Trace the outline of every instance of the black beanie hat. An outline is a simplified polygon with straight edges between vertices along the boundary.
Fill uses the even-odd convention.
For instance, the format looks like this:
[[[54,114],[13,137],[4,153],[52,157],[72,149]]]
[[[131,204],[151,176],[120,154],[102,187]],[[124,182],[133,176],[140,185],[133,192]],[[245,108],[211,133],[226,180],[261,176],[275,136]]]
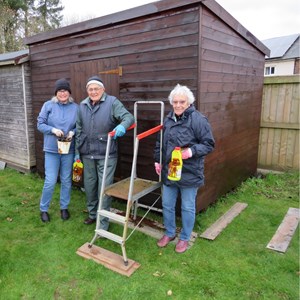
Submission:
[[[57,80],[55,84],[55,96],[56,96],[58,91],[61,90],[65,90],[69,91],[70,95],[71,93],[70,85],[69,83],[66,79],[62,78],[62,79]]]

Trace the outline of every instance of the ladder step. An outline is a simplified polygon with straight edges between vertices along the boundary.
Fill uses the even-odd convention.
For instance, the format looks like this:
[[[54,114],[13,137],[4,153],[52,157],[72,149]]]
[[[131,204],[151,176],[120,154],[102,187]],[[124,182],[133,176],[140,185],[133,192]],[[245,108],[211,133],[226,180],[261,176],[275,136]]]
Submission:
[[[122,244],[124,240],[123,241],[123,237],[120,236],[105,230],[101,229],[98,229],[94,231],[100,236],[106,238],[115,242],[119,244]]]
[[[126,218],[124,216],[114,213],[113,212],[101,209],[102,210],[98,210],[98,213],[100,216],[107,217],[110,219],[115,221],[121,224],[125,224],[126,222]]]

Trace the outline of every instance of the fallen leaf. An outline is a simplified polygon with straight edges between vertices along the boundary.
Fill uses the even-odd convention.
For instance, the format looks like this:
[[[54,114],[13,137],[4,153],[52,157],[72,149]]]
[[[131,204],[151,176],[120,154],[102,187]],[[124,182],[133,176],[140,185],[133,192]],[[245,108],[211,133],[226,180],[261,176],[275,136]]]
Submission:
[[[153,276],[158,277],[163,277],[165,274],[158,271],[157,270],[154,274],[153,272]]]
[[[5,219],[9,222],[12,222],[14,220],[12,218],[8,217]]]

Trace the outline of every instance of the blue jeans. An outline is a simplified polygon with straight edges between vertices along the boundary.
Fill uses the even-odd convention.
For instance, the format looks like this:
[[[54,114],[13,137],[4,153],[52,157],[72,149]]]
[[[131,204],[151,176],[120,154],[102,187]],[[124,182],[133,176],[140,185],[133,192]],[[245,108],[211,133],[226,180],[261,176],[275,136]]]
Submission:
[[[60,174],[61,187],[60,190],[60,209],[67,209],[70,202],[70,198],[72,183],[72,168],[74,157],[74,153],[66,154],[62,154],[47,152],[45,152],[45,180],[41,198],[40,201],[40,211],[47,212],[52,198],[55,186],[57,182],[58,174]]]
[[[175,211],[178,194],[180,190],[181,196],[181,211],[182,227],[180,235],[180,240],[189,241],[194,226],[195,220],[196,206],[196,197],[198,188],[193,187],[189,188],[182,188],[175,186],[169,186],[163,185],[162,195],[163,217],[164,224],[165,230],[165,234],[169,237],[174,237],[176,234],[176,211]]]

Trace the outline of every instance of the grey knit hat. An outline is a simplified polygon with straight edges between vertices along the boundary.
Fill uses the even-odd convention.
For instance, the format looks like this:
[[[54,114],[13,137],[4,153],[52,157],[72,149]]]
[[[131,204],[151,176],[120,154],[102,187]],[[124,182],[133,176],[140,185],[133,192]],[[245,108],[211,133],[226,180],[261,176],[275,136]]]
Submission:
[[[97,84],[102,87],[104,88],[104,85],[102,80],[97,76],[93,76],[89,78],[86,85],[86,89],[90,84],[93,84],[91,83]]]

